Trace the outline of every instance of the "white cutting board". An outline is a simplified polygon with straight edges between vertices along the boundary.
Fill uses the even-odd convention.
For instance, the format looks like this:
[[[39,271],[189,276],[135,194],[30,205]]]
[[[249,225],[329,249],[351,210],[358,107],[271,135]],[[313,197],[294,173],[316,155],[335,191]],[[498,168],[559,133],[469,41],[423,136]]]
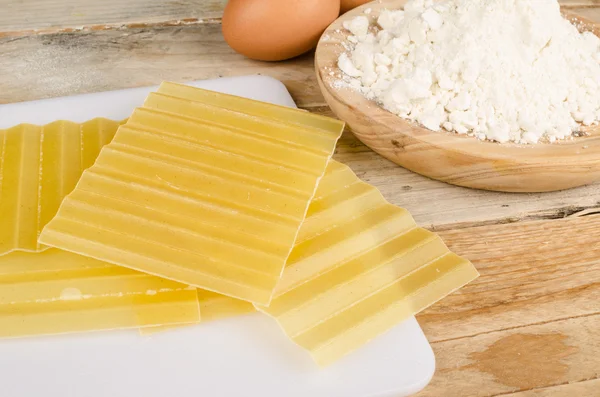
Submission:
[[[174,330],[151,336],[140,336],[136,330],[91,333],[8,340],[0,340],[0,397],[168,397],[186,396],[227,397],[249,396],[272,397],[393,397],[410,395],[424,388],[434,374],[435,362],[432,350],[414,316],[331,366],[320,370],[306,352],[288,339],[273,320],[261,314],[248,315]],[[105,117],[118,120],[128,117],[134,108],[142,104],[147,94],[156,87],[149,87],[3,105],[0,105],[0,129],[25,122],[42,125],[60,118],[80,122],[97,117]],[[282,82],[263,76],[245,76],[188,83],[196,86],[278,104],[296,107]]]

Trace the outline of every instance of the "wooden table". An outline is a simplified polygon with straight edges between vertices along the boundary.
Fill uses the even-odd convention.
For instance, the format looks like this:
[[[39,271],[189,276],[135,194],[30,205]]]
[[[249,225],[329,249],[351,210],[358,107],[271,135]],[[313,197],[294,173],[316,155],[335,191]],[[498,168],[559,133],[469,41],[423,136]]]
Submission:
[[[419,396],[562,396],[575,397],[600,396],[600,185],[547,194],[503,194],[459,188],[425,178],[405,170],[378,156],[346,132],[337,148],[336,159],[349,165],[366,181],[377,186],[392,203],[408,208],[420,224],[440,233],[454,251],[471,259],[482,275],[479,279],[422,313],[418,318],[437,355],[437,371],[431,383]],[[5,103],[155,84],[165,80],[181,81],[258,73],[275,77],[284,82],[300,107],[322,114],[331,115],[317,87],[311,54],[286,62],[266,63],[248,60],[229,49],[221,36],[219,19],[226,0],[0,0],[0,103]],[[600,21],[600,0],[564,0],[562,5],[592,20]]]

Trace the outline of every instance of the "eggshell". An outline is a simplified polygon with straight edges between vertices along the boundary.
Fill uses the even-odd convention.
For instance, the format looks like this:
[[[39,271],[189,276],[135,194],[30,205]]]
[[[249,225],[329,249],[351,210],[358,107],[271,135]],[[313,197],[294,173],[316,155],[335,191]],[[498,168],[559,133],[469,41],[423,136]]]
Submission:
[[[250,58],[268,61],[276,61],[295,57],[314,48],[323,32],[339,15],[340,0],[230,0],[225,8],[222,20],[222,29],[225,40],[236,51]]]
[[[369,2],[373,0],[341,0],[341,13],[344,13],[363,4],[364,4]]]

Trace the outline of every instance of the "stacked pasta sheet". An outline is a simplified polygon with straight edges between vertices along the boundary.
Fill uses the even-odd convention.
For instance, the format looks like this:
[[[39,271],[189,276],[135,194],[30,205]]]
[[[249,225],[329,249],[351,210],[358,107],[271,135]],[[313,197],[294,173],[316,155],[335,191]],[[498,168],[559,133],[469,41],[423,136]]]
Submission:
[[[45,127],[19,126],[2,132],[2,146],[0,210],[11,220],[1,225],[0,290],[0,324],[8,324],[0,337],[140,326],[145,335],[182,325],[258,311],[274,318],[291,340],[309,351],[317,363],[327,366],[474,279],[478,274],[471,262],[450,252],[438,236],[417,226],[407,211],[386,202],[375,188],[359,180],[349,168],[331,159],[344,125],[340,121],[302,111],[172,83],[163,83],[124,124],[99,120],[80,125],[61,121]],[[40,155],[37,160],[22,155],[24,144]],[[51,318],[62,319],[61,326],[42,326]]]

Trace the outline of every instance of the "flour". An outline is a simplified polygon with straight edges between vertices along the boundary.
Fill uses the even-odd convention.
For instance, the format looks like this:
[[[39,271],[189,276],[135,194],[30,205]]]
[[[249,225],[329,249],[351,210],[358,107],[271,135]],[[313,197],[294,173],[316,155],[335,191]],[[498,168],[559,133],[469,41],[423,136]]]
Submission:
[[[443,129],[499,142],[536,143],[541,140],[553,141],[570,137],[584,125],[596,124],[600,119],[600,39],[588,32],[582,34],[560,14],[558,2],[554,0],[449,0],[434,2],[430,0],[410,0],[403,10],[384,10],[372,24],[372,16],[363,15],[346,22],[343,27],[350,31],[348,52],[341,55],[337,61],[345,83],[399,116],[419,123],[429,129],[436,131]]]

